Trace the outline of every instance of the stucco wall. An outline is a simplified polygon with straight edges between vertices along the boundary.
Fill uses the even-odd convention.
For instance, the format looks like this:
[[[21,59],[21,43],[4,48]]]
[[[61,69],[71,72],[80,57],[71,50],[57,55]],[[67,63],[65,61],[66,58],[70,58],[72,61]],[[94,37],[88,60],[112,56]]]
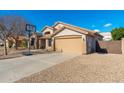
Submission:
[[[122,41],[120,40],[116,41],[98,41],[97,46],[97,52],[103,53],[107,53],[118,54],[122,54]]]
[[[55,37],[66,35],[83,35],[77,32],[73,31],[72,31],[68,29],[64,29],[64,30],[58,33]]]
[[[65,29],[59,33],[52,38],[53,40],[52,41],[52,45],[54,45],[54,38],[62,36],[66,37],[73,36],[81,36],[82,38],[81,37],[82,41],[81,39],[82,43],[81,41],[83,49],[83,53],[86,54],[87,53],[87,49],[86,46],[87,48],[86,43],[86,35],[73,31],[68,29]],[[73,51],[73,50],[72,49],[72,51]]]
[[[43,32],[43,36],[46,32],[50,32],[50,34],[53,34],[53,30],[49,28],[46,28]]]

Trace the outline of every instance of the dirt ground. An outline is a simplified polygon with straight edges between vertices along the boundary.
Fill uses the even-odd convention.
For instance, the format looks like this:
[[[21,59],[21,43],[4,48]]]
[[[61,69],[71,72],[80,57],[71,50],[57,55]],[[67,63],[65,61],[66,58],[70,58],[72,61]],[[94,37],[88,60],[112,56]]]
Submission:
[[[27,49],[19,49],[17,50],[13,48],[12,49],[8,49],[8,55],[5,55],[4,52],[4,48],[2,47],[0,47],[0,60],[6,59],[10,59],[20,57],[26,56],[26,53],[27,55],[29,50]],[[31,50],[30,50],[32,55],[41,54],[49,52],[48,51],[40,49],[33,49]]]
[[[16,82],[29,83],[38,83],[42,82],[49,83],[53,82],[56,83],[91,83],[98,83],[102,82],[107,83],[111,82],[115,83],[120,82],[124,82],[124,55],[116,54],[92,54],[88,55],[84,55],[76,57],[70,60],[60,64],[54,66],[40,72],[32,75],[28,77],[26,77]]]

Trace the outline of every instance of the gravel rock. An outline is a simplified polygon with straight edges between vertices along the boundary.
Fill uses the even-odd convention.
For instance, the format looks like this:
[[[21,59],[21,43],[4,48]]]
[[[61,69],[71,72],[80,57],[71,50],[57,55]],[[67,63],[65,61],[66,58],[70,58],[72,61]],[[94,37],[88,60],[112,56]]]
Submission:
[[[54,66],[40,72],[32,75],[28,77],[26,77],[16,82],[29,83],[39,83],[41,82],[50,83],[54,82],[52,83],[98,83],[102,82],[106,83],[113,82],[115,83],[120,82],[124,82],[124,55],[116,54],[88,54],[90,55],[85,55],[79,56],[65,62]]]

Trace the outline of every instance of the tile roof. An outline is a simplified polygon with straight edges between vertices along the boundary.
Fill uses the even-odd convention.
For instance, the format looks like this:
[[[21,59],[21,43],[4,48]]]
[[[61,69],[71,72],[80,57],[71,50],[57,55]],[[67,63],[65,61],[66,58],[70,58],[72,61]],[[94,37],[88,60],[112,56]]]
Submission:
[[[47,27],[48,28],[52,30],[53,30],[53,27],[47,26],[46,26],[40,31],[44,31]]]
[[[53,36],[58,33],[62,30],[66,28],[69,29],[73,30],[86,35],[96,36],[97,35],[101,37],[104,37],[97,32],[83,28],[82,28],[68,24],[62,22],[58,22],[53,26],[54,28],[57,24],[61,24],[65,26],[61,29],[57,31],[56,30],[54,34],[53,35]]]

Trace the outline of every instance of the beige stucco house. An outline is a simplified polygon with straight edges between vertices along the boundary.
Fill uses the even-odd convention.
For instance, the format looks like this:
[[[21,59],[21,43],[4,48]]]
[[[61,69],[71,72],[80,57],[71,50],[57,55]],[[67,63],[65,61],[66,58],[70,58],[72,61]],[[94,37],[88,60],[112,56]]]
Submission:
[[[42,30],[42,37],[39,38],[39,48],[44,49],[58,51],[68,53],[69,53],[86,54],[91,53],[96,51],[96,44],[97,40],[99,40],[103,38],[100,34],[94,31],[93,31],[86,29],[75,26],[68,24],[60,22],[57,22],[56,24],[51,27],[47,26]]]

